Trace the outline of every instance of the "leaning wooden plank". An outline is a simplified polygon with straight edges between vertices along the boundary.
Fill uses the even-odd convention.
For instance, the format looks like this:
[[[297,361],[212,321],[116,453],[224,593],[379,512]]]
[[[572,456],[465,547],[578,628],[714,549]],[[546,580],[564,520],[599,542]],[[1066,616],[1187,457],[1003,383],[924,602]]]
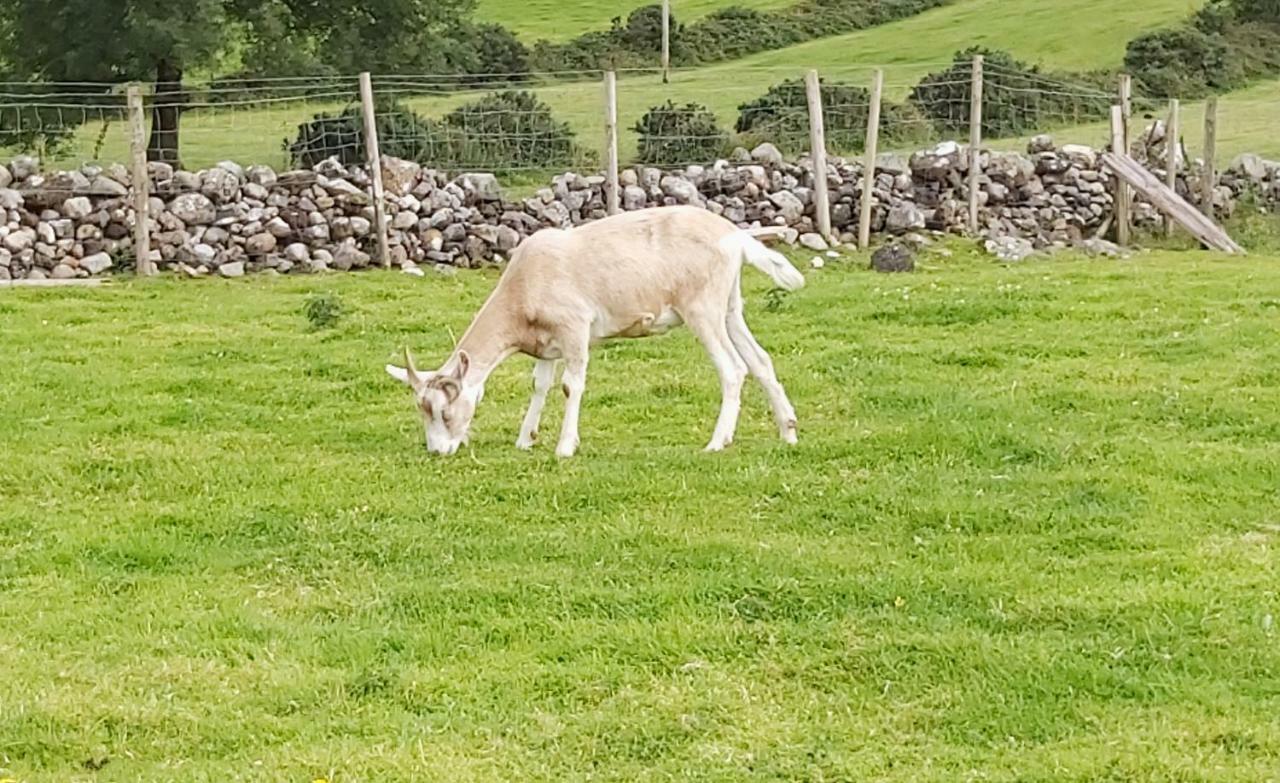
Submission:
[[[1228,254],[1244,254],[1244,249],[1239,245],[1219,226],[1211,219],[1200,212],[1128,155],[1106,152],[1103,156],[1104,163],[1123,181],[1146,197],[1151,203],[1185,228],[1206,246]]]
[[[105,280],[98,278],[85,278],[83,279],[25,279],[0,281],[0,288],[43,287],[95,287],[103,284]]]
[[[783,240],[788,231],[787,227],[775,226],[745,229],[747,233],[763,243],[767,244]]]

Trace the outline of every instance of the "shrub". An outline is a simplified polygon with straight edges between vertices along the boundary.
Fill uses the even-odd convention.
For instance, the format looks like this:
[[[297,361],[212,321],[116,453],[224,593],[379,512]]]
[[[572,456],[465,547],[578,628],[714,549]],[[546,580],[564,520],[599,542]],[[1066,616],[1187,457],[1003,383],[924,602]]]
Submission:
[[[665,165],[706,162],[721,156],[728,144],[728,133],[720,128],[714,114],[705,106],[695,103],[678,106],[668,99],[667,104],[650,108],[633,129],[639,134],[639,159],[641,163]]]
[[[944,133],[962,133],[968,130],[972,89],[971,84],[972,62],[976,55],[984,55],[988,70],[983,95],[983,134],[990,138],[1016,136],[1042,129],[1056,121],[1076,123],[1088,119],[1107,116],[1111,102],[1110,96],[1084,83],[1063,84],[1061,78],[1043,74],[1038,67],[1021,62],[1008,53],[976,47],[955,54],[952,67],[944,71],[927,75],[911,92],[911,102]]]
[[[771,86],[764,96],[739,106],[739,114],[735,127],[736,131],[762,141],[770,141],[784,151],[793,152],[808,148],[810,128],[806,89],[803,80],[793,79]],[[847,152],[860,151],[865,145],[865,136],[869,113],[870,95],[866,89],[849,84],[821,82],[820,88],[824,109],[824,122],[828,144],[832,148]]]
[[[529,50],[508,28],[495,24],[478,24],[469,26],[462,37],[466,44],[456,57],[456,66],[464,73],[474,77],[465,81],[468,86],[497,82],[521,81],[530,70]]]
[[[1144,91],[1157,96],[1170,97],[1177,96],[1189,98],[1200,97],[1215,89],[1225,89],[1234,85],[1241,77],[1233,63],[1233,57],[1222,36],[1190,27],[1160,31],[1141,36],[1129,42],[1125,58],[1126,69],[1139,81]]]
[[[308,297],[303,308],[303,313],[311,327],[315,331],[331,328],[337,324],[345,311],[340,297],[336,293],[326,292]]]
[[[363,116],[360,106],[352,106],[339,113],[319,113],[310,121],[299,125],[297,136],[292,141],[286,140],[285,145],[294,166],[309,168],[334,155],[345,165],[359,164],[365,160]],[[413,160],[420,160],[427,140],[437,134],[430,122],[396,101],[377,101],[375,108],[377,128],[381,151],[388,155]]]

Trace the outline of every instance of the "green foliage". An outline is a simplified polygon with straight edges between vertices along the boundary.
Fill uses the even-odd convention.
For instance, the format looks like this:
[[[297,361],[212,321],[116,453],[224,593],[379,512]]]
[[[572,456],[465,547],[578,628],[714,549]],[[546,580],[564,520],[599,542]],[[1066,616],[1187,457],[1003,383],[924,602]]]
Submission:
[[[728,133],[719,126],[715,114],[702,104],[692,103],[678,105],[669,100],[663,105],[651,107],[633,129],[639,134],[638,161],[645,164],[672,165],[709,162],[725,153],[729,138]]]
[[[526,91],[506,91],[490,94],[456,108],[438,120],[425,119],[397,101],[381,102],[376,111],[381,152],[441,169],[475,169],[503,171],[532,168],[539,169],[571,166],[583,160],[583,154],[574,143],[574,134],[568,125],[555,119],[548,106]],[[300,126],[296,137],[285,144],[295,165],[309,167],[333,155],[347,165],[364,161],[363,120],[358,105],[337,114],[322,113]]]
[[[956,53],[951,68],[925,76],[912,91],[910,100],[942,133],[957,134],[968,131],[972,96],[972,71],[974,57],[983,54],[987,67],[983,96],[983,135],[989,138],[1016,136],[1047,129],[1054,123],[1070,122],[1074,124],[1087,119],[1105,117],[1112,99],[1080,79],[1076,90],[1064,88],[1062,81],[1067,77],[1055,76],[1050,82],[1038,67],[1022,62],[1006,52],[974,47]]]
[[[808,149],[810,132],[806,89],[803,79],[791,79],[771,86],[765,95],[739,106],[735,130],[752,140],[769,141],[785,152],[796,152]],[[864,149],[870,102],[869,90],[845,83],[822,81],[820,89],[824,108],[824,122],[828,145],[843,152],[856,152]],[[893,130],[898,110],[894,105],[886,103],[882,106],[882,126]]]
[[[334,327],[342,317],[345,309],[340,296],[335,292],[330,291],[311,295],[307,299],[303,309],[303,313],[313,330],[322,330]]]

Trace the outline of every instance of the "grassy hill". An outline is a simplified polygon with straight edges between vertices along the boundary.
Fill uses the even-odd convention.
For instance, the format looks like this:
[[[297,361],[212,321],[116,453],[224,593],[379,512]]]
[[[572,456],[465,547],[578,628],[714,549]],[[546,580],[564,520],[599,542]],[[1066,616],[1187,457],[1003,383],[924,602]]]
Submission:
[[[563,41],[585,32],[606,29],[614,17],[625,16],[635,8],[651,4],[652,0],[501,0],[478,0],[475,17],[478,21],[499,23],[509,28],[522,38],[529,41],[540,39]],[[794,0],[675,0],[672,4],[673,14],[679,22],[691,21],[725,7],[734,6],[763,10],[782,8],[792,4]]]
[[[651,74],[623,74],[620,79],[619,112],[624,158],[635,150],[635,135],[630,129],[648,108],[666,101],[703,103],[715,111],[725,126],[732,126],[738,105],[763,93],[770,85],[816,66],[826,78],[866,83],[873,67],[885,67],[889,97],[900,100],[923,74],[944,67],[955,51],[977,43],[1009,50],[1023,59],[1061,70],[1117,69],[1121,65],[1126,42],[1145,30],[1176,24],[1200,5],[1196,0],[1151,0],[1114,7],[1109,0],[1059,0],[1049,5],[1040,0],[958,0],[956,4],[883,26],[769,52],[728,63],[677,72],[668,86]],[[286,104],[274,109],[189,115],[185,121],[187,140],[184,153],[190,165],[206,165],[224,158],[283,165],[282,140],[295,132],[298,123],[320,110],[339,106]],[[1274,114],[1271,101],[1280,94],[1280,84],[1262,85],[1223,100],[1220,139],[1224,156],[1246,151],[1280,155],[1280,142],[1271,131]],[[553,84],[537,90],[558,115],[575,127],[582,145],[597,149],[601,143],[601,87],[596,81]],[[437,115],[475,96],[455,93],[446,97],[414,97],[408,102],[421,113]],[[1087,125],[1060,132],[1065,139],[1097,144],[1107,137],[1103,126]],[[113,128],[107,133],[104,157],[121,157],[125,148],[124,128]],[[1190,139],[1197,144],[1200,121],[1192,104],[1186,122]],[[92,148],[100,128],[85,128],[77,152]]]

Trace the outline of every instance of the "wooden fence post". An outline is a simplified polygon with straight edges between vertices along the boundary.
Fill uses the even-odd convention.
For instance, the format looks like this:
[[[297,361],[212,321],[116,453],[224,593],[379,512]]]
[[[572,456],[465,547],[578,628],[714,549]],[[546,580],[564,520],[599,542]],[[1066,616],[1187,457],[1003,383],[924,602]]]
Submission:
[[[379,252],[383,266],[389,268],[391,263],[385,205],[381,159],[377,131],[376,118],[371,76],[367,71],[359,75],[359,84],[363,114],[366,154],[372,182],[372,193],[374,220]]]
[[[1116,232],[1117,243],[1126,247],[1130,241],[1130,193],[1127,185],[1119,175],[1113,173],[1115,181],[1114,192],[1114,220]],[[1113,105],[1111,114],[1112,150],[1116,155],[1125,155],[1123,106]]]
[[[670,0],[662,0],[662,44],[661,63],[663,84],[669,83],[670,60]]]
[[[984,56],[975,54],[972,65],[972,74],[970,118],[970,139],[968,225],[971,234],[977,235],[979,230],[979,195],[981,175],[981,158],[984,82]]]
[[[1218,102],[1217,96],[1210,96],[1206,102],[1205,107],[1204,130],[1204,169],[1202,173],[1202,211],[1213,220],[1215,215],[1214,204],[1214,197],[1217,176],[1215,159],[1216,155],[1216,145]]]
[[[131,134],[132,181],[134,192],[135,224],[134,235],[135,273],[140,276],[154,275],[156,271],[150,259],[149,204],[150,181],[146,155],[146,122],[141,85],[131,84],[127,90],[128,116]]]
[[[814,171],[814,184],[815,212],[819,234],[825,239],[832,238],[830,205],[827,172],[827,160],[823,108],[819,75],[816,70],[809,70],[805,78],[811,136],[811,159]]]
[[[608,70],[604,76],[605,124],[606,207],[609,215],[617,214],[620,210],[619,164],[617,125],[617,106],[616,73]]]
[[[1118,83],[1118,95],[1121,112],[1121,127],[1120,148],[1113,151],[1126,155],[1131,154],[1133,137],[1131,132],[1132,108],[1132,77],[1128,74],[1121,74]],[[1125,210],[1117,209],[1116,216],[1117,224],[1117,236],[1127,237],[1119,242],[1126,246],[1132,233],[1132,214],[1133,192],[1129,185],[1121,179],[1117,179],[1117,206],[1124,204]]]
[[[876,177],[876,167],[878,156],[878,142],[884,79],[884,70],[878,69],[873,72],[866,139],[861,209],[859,222],[858,241],[859,248],[864,250],[869,248]]]
[[[1169,115],[1166,127],[1166,185],[1176,193],[1179,168],[1179,158],[1181,154],[1180,131],[1180,102],[1177,98],[1170,101]],[[1166,216],[1165,225],[1166,236],[1172,236],[1174,228],[1174,221]]]

